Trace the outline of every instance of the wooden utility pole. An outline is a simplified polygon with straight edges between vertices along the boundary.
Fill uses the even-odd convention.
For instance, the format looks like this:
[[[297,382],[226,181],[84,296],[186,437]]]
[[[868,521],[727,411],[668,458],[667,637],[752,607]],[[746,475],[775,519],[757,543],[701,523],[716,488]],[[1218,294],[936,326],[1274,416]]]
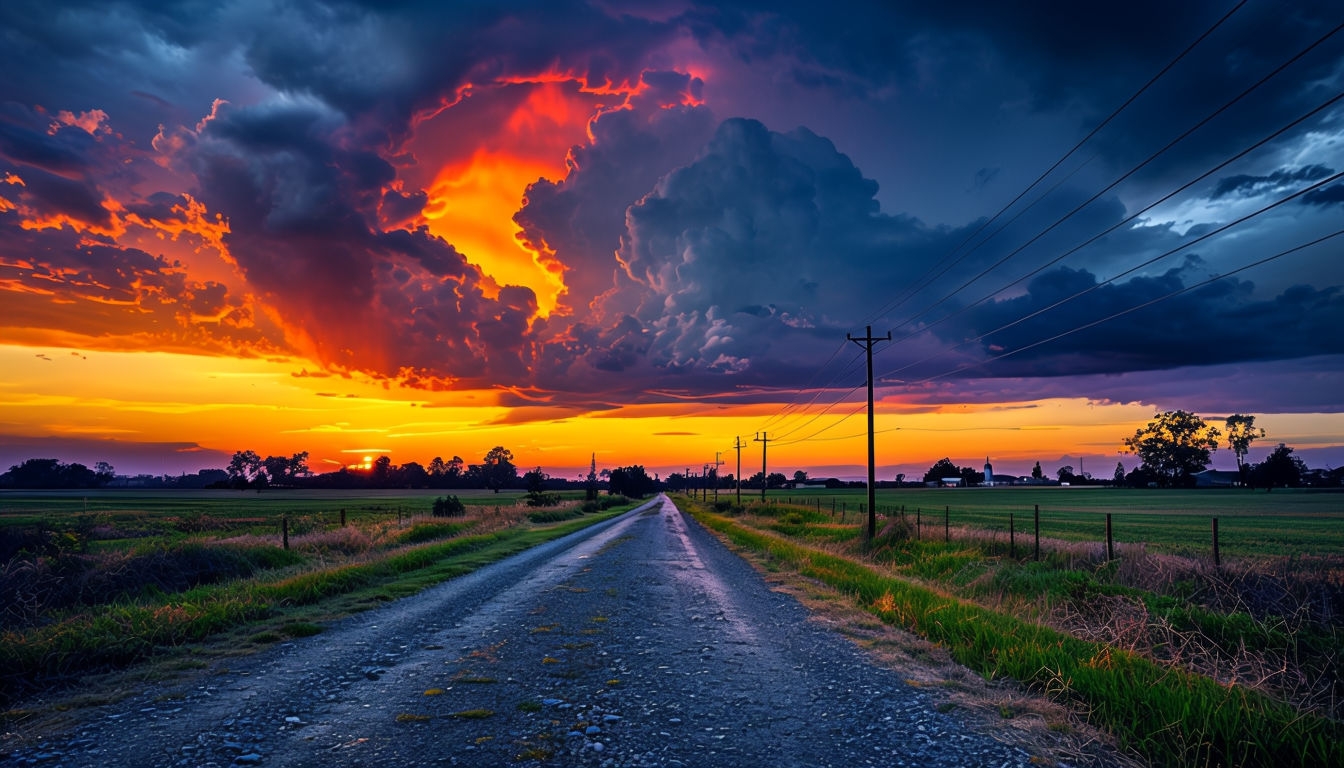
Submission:
[[[714,491],[714,500],[717,505],[718,498],[718,486],[719,482],[718,473],[718,467],[723,465],[725,463],[721,459],[722,452],[716,451],[716,456],[713,475]]]
[[[741,508],[741,453],[742,445],[740,436],[735,436],[735,446],[737,457],[736,484],[736,505]]]
[[[768,478],[767,471],[766,456],[769,439],[768,434],[764,432],[759,432],[753,440],[762,443],[762,480],[761,499],[764,504],[766,496],[767,478]]]
[[[877,341],[891,341],[890,331],[883,337],[873,337],[871,326],[866,326],[866,336],[861,338],[847,334],[847,339],[865,347],[867,364],[867,403],[868,415],[867,419],[868,439],[868,515],[867,540],[871,542],[875,535],[876,522],[875,505],[875,457],[873,347]]]

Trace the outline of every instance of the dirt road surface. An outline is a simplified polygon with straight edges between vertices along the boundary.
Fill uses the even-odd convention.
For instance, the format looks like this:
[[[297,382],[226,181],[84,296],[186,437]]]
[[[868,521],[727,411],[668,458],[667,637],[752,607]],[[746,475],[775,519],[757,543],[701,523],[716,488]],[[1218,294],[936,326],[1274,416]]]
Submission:
[[[894,673],[877,667],[856,646],[815,623],[792,597],[772,591],[760,576],[663,496],[629,513],[373,611],[338,622],[316,636],[272,647],[187,683],[158,684],[112,705],[90,710],[61,734],[21,734],[0,744],[0,766],[265,766],[278,768],[358,766],[1027,766],[1031,755],[951,713],[941,713]]]

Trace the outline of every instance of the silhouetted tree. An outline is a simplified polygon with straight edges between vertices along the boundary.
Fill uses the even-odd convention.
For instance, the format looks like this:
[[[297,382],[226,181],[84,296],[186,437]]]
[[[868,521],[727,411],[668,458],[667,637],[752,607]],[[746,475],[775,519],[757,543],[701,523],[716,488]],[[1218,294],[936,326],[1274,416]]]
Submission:
[[[396,471],[398,485],[407,488],[421,488],[428,487],[430,478],[428,471],[420,463],[412,461],[401,465]]]
[[[483,459],[481,467],[481,477],[486,487],[497,493],[503,488],[512,487],[517,481],[517,470],[513,463],[513,454],[501,446],[496,446],[489,451]]]
[[[1250,469],[1250,476],[1253,484],[1271,489],[1275,487],[1296,487],[1301,485],[1303,475],[1307,472],[1307,467],[1301,459],[1293,455],[1294,449],[1281,443],[1263,461]]]
[[[1031,477],[1036,480],[1044,480],[1044,474],[1039,461],[1037,461],[1031,473]]]
[[[1117,462],[1117,463],[1113,477],[1113,485],[1118,487],[1124,485],[1126,473],[1122,462]]]
[[[808,478],[808,472],[801,470],[794,471],[793,482],[799,484],[807,482]]]
[[[229,482],[232,487],[241,489],[249,486],[261,475],[263,463],[259,455],[251,450],[236,451],[226,469],[229,477]]]
[[[628,467],[619,467],[611,471],[609,490],[610,495],[622,495],[632,498],[642,498],[656,491],[657,486],[655,480],[649,477],[643,465],[633,465]]]
[[[1191,483],[1191,476],[1209,466],[1211,453],[1217,450],[1221,433],[1193,413],[1177,410],[1157,414],[1152,421],[1124,441],[1127,451],[1139,456],[1144,466],[1159,478],[1159,483],[1165,485],[1187,485]]]
[[[1239,480],[1244,484],[1246,480],[1246,467],[1244,463],[1244,458],[1254,440],[1265,437],[1265,430],[1254,426],[1255,419],[1253,415],[1234,414],[1227,417],[1225,424],[1227,435],[1228,447],[1233,450],[1236,458]]]
[[[925,474],[923,479],[925,483],[934,482],[941,483],[943,478],[957,477],[961,477],[961,470],[946,457],[937,461]]]

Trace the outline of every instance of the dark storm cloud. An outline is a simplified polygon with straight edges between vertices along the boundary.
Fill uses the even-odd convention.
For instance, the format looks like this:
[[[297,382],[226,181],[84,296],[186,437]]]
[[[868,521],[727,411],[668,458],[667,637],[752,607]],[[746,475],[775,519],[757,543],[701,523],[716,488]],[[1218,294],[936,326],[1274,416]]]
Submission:
[[[1232,196],[1250,197],[1262,193],[1267,190],[1274,191],[1290,186],[1299,186],[1301,182],[1312,182],[1331,176],[1336,171],[1321,165],[1313,165],[1295,169],[1283,169],[1267,175],[1257,176],[1242,174],[1228,176],[1219,180],[1210,195],[1211,199],[1217,199]]]
[[[291,333],[304,338],[324,364],[432,387],[445,380],[485,385],[523,381],[531,358],[528,321],[537,311],[532,289],[505,286],[494,300],[485,297],[485,277],[447,243],[421,229],[383,231],[375,213],[386,198],[382,188],[395,177],[392,166],[372,152],[343,149],[349,126],[342,118],[308,99],[249,108],[222,107],[187,150],[202,185],[203,200],[211,210],[230,211],[231,232],[224,239],[245,277],[285,319]]]
[[[1082,375],[1255,361],[1272,361],[1344,353],[1344,337],[1334,331],[1344,322],[1344,294],[1338,286],[1320,289],[1300,284],[1272,298],[1257,299],[1251,282],[1230,278],[1181,292],[1203,274],[1199,259],[1191,259],[1183,266],[1157,276],[1138,278],[1119,283],[1100,284],[1092,273],[1066,268],[1052,270],[1032,280],[1025,295],[984,305],[971,312],[965,324],[939,333],[949,344],[990,332],[981,343],[986,356],[1009,355],[975,372],[998,376]],[[998,332],[991,331],[1038,312],[1043,313]],[[1039,346],[1033,344],[1076,329],[1082,329]]]
[[[612,287],[616,263],[615,253],[625,229],[625,209],[649,192],[661,177],[692,160],[713,132],[712,117],[706,107],[659,108],[667,99],[676,103],[694,85],[685,75],[646,77],[646,81],[663,85],[641,96],[636,108],[605,113],[591,124],[592,142],[572,149],[569,174],[560,181],[539,180],[528,187],[522,209],[514,216],[528,244],[539,251],[552,253],[565,270],[566,296],[561,300],[572,310],[584,315],[591,300]]]
[[[1335,183],[1329,186],[1307,193],[1301,197],[1303,204],[1317,206],[1324,208],[1331,206],[1344,204],[1344,184]]]

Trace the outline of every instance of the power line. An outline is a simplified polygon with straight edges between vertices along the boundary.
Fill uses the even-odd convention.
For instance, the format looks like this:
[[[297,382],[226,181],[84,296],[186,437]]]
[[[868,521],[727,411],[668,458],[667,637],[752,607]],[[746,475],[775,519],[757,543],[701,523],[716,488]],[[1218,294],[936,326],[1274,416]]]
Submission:
[[[1053,164],[989,219],[983,223],[947,255],[951,256],[958,252],[1056,170],[1085,144],[1093,138],[1178,63],[1246,4],[1247,0],[1241,0],[1177,55]],[[1003,230],[1002,226],[974,248],[959,257],[937,274],[927,280],[922,275],[914,287],[909,289],[894,302],[884,306],[866,320],[870,322],[895,309],[954,266],[985,242]],[[1049,191],[1020,212],[1008,224],[1027,211],[1047,195]],[[1065,180],[1078,170],[1074,169]]]
[[[1014,249],[938,300],[896,325],[894,329],[907,325],[941,305],[1015,256],[1056,228],[1166,152],[1217,117],[1343,29],[1344,23],[1341,23],[1259,79],[1253,84],[1169,142],[1160,149],[1062,216],[1021,245]]]
[[[1232,276],[1328,241],[1344,234],[1344,228],[1329,234],[1244,265],[1229,272],[1213,276],[1201,281],[1115,313],[1103,318],[1086,323],[1018,348],[1000,354],[977,363],[981,366],[1028,350],[1115,319]],[[924,383],[948,376],[965,368],[958,368],[919,380],[914,383]],[[1344,172],[1336,176],[1344,176]]]
[[[1344,91],[1323,102],[1318,106],[1213,167],[1174,190],[1059,255],[970,303],[921,327],[918,333],[912,332],[895,341],[899,343],[968,312],[1006,290],[1036,275],[1135,220],[1221,170],[1328,108],[1344,98]]]

